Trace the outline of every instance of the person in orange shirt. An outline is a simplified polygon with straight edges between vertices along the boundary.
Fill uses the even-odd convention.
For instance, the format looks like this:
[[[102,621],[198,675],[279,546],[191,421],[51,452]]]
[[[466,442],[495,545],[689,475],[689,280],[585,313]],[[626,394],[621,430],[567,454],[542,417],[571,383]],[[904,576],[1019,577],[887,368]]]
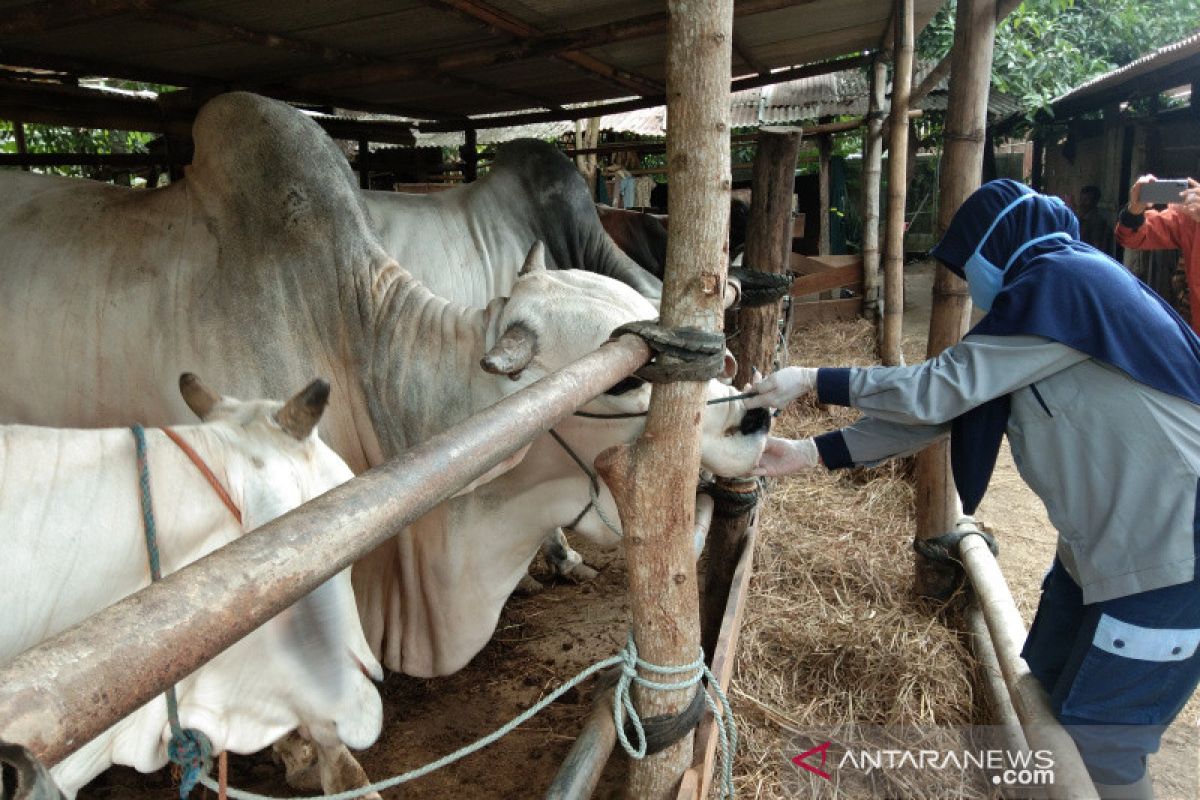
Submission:
[[[1180,251],[1189,290],[1190,321],[1193,329],[1200,333],[1200,183],[1193,179],[1188,179],[1188,188],[1182,195],[1179,202],[1169,204],[1164,211],[1152,210],[1140,200],[1141,187],[1156,180],[1153,175],[1143,175],[1130,188],[1128,203],[1121,212],[1115,230],[1116,242],[1123,247],[1138,250],[1154,250],[1175,249]]]

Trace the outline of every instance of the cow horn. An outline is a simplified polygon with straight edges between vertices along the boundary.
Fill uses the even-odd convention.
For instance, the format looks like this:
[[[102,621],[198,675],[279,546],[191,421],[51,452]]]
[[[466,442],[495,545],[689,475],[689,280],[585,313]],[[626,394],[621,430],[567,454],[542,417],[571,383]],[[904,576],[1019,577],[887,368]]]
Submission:
[[[520,270],[518,275],[524,275],[533,273],[546,271],[545,254],[545,248],[543,242],[539,240],[534,242],[530,249]]]
[[[220,396],[204,385],[194,373],[186,372],[180,375],[179,382],[180,392],[186,404],[201,420],[205,419],[220,400]]]
[[[304,440],[310,435],[319,422],[327,404],[330,392],[330,384],[322,379],[316,379],[284,404],[276,415],[276,419],[283,430],[297,440]]]
[[[481,360],[480,365],[487,373],[507,375],[515,381],[532,360],[536,346],[536,335],[524,325],[517,323],[508,328],[493,348],[487,352]]]

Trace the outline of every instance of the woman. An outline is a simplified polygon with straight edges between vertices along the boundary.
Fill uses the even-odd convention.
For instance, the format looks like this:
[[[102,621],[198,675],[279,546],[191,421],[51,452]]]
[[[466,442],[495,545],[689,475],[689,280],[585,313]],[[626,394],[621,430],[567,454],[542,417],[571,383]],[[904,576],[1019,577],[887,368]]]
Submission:
[[[921,365],[894,368],[784,369],[757,382],[750,406],[782,406],[815,389],[821,402],[855,406],[866,415],[852,426],[806,440],[770,439],[758,473],[777,476],[821,464],[831,469],[868,464],[913,453],[949,433],[954,479],[966,513],[973,513],[985,491],[1005,433],[1021,476],[1044,502],[1060,538],[1023,655],[1049,693],[1055,713],[1073,735],[1103,798],[1151,797],[1145,757],[1157,749],[1160,735],[1190,697],[1200,678],[1200,588],[1195,575],[1196,541],[1200,527],[1200,341],[1174,311],[1114,261],[1078,240],[1078,221],[1066,206],[1015,181],[999,180],[984,185],[963,203],[932,255],[968,283],[973,302],[986,314],[962,341]]]

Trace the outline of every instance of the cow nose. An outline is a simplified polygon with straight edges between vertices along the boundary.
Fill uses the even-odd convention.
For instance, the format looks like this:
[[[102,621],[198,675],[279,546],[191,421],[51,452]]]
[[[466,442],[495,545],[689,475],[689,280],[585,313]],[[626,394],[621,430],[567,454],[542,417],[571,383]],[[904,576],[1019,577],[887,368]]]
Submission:
[[[745,435],[752,435],[769,430],[771,423],[771,414],[767,408],[755,408],[745,412],[740,422],[739,427],[740,432]]]

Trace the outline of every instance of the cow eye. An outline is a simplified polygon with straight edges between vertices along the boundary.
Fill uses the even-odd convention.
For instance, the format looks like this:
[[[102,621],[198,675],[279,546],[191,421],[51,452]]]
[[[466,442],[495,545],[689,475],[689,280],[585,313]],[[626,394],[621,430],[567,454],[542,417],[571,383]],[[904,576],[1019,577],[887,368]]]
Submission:
[[[645,380],[634,376],[629,376],[616,384],[604,393],[607,395],[620,395],[639,388],[645,384]]]

